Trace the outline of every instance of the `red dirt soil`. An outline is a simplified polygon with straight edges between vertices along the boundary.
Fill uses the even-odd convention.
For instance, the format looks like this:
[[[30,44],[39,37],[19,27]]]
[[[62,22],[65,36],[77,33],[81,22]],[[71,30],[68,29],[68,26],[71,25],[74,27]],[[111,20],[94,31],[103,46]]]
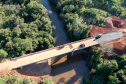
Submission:
[[[49,78],[51,74],[51,65],[47,63],[49,62],[45,61],[47,60],[43,61],[37,63],[31,64],[27,66],[22,67],[22,70],[21,68],[12,70],[7,72],[2,72],[4,73],[0,74],[0,77],[3,77],[5,74],[9,76],[10,75],[20,75],[21,77],[21,79],[26,78],[30,79],[31,81],[42,82],[44,78]],[[50,59],[49,60],[50,62]]]
[[[124,22],[123,26],[120,28],[116,27],[110,28],[106,28],[100,27],[93,25],[93,27],[89,35],[90,37],[94,37],[98,35],[98,34],[102,34],[107,33],[112,31],[126,28],[126,19],[122,19],[118,17],[114,16],[111,16],[113,22],[116,22],[114,23],[112,24],[119,24],[117,22]],[[125,54],[126,54],[126,39],[124,36],[123,38],[113,41],[106,43],[103,45],[108,45],[113,44],[113,52],[114,52],[120,55]],[[109,58],[108,55],[107,58]]]
[[[43,81],[43,78],[48,77],[49,77],[51,71],[50,69],[51,65],[48,66],[46,63],[42,64],[44,63],[40,63],[38,64],[32,64],[26,67],[21,68],[23,69],[18,69],[12,70],[6,73],[8,75],[21,75],[21,78],[28,78],[35,81],[39,82]],[[114,24],[118,24],[118,22],[122,22],[123,20],[124,24],[121,28],[114,27],[112,28],[106,28],[100,27],[93,25],[93,27],[89,35],[90,37],[94,37],[98,35],[98,34],[102,34],[116,30],[124,28],[126,28],[126,19],[121,19],[115,16],[111,16],[112,18],[112,20]],[[114,52],[121,55],[126,53],[126,42],[125,38],[121,38],[121,39],[113,41],[106,43],[107,45],[112,44],[113,44],[113,52]],[[2,77],[4,74],[4,72],[2,76],[0,73],[0,77]],[[106,55],[105,54],[106,58],[110,58]]]

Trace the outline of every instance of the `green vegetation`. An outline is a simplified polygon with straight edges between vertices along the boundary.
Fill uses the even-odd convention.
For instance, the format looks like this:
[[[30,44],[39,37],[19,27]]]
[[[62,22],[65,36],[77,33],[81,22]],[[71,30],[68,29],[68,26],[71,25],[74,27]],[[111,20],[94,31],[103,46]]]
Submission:
[[[53,80],[45,79],[43,80],[43,84],[54,84]]]
[[[126,1],[124,0],[49,0],[55,4],[56,8],[61,14],[63,17],[64,15],[64,21],[67,28],[68,33],[71,39],[73,40],[77,40],[82,39],[87,37],[89,32],[90,32],[91,28],[91,26],[89,27],[86,25],[93,24],[99,26],[105,27],[104,22],[105,22],[105,18],[111,15],[115,15],[121,17],[126,17]]]
[[[87,84],[118,84],[122,83],[120,84],[125,84],[126,82],[126,54],[125,54],[121,56],[114,53],[110,55],[113,56],[109,59],[107,59],[103,57],[104,55],[104,53],[106,53],[102,47],[101,49],[101,47],[97,49],[96,47],[91,48],[93,49],[92,54],[90,58],[91,58],[91,62],[90,62],[89,66],[91,69],[91,76],[90,78],[84,77],[84,82]]]
[[[67,24],[66,27],[67,25],[67,30],[69,35],[72,41],[73,40],[77,40],[88,37],[88,33],[89,33],[92,27],[93,26],[87,26],[86,23],[85,24],[82,18],[79,18],[78,14],[71,14],[67,13],[65,16],[65,24]]]
[[[54,84],[54,82],[52,80],[46,79],[43,80],[43,83],[38,83],[34,81],[32,81],[26,78],[21,79],[19,75],[15,76],[16,75],[12,75],[8,76],[6,75],[2,78],[0,78],[0,84]]]
[[[0,84],[39,84],[37,82],[33,81],[32,82],[28,79],[27,78],[21,79],[20,80],[20,76],[16,76],[12,75],[8,76],[6,75],[2,78],[0,78]]]
[[[38,1],[40,0],[2,0],[0,3],[0,61],[1,61],[6,58],[11,57],[15,57],[20,56],[28,52],[30,52],[36,50],[40,50],[53,47],[54,41],[53,37],[52,36],[52,31],[54,27],[50,24],[52,23],[48,15],[47,11],[43,5]]]
[[[64,17],[64,22],[67,29],[69,35],[72,40],[77,40],[82,39],[88,37],[88,33],[89,33],[92,27],[90,26],[86,26],[91,24],[103,27],[105,27],[105,25],[104,25],[106,17],[113,15],[120,17],[126,17],[126,0],[49,0],[56,6],[57,12],[58,10],[61,14],[60,15]],[[87,84],[125,84],[126,82],[126,55],[123,55],[121,56],[114,53],[112,51],[110,47],[108,49],[102,48],[98,48],[98,49],[94,47],[92,52],[85,53],[89,60],[90,57],[90,61],[89,66],[91,69],[91,77],[84,77],[84,82]],[[108,56],[112,56],[112,58],[111,59],[107,59],[103,57],[105,52]]]

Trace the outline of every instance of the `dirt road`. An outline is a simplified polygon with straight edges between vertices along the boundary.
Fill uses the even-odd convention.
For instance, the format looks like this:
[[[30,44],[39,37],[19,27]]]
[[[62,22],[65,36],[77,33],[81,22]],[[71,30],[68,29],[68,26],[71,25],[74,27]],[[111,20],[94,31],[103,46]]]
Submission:
[[[100,38],[100,42],[99,39],[95,39],[95,37],[93,37],[85,39],[70,43],[63,45],[48,49],[33,53],[23,56],[15,58],[14,58],[10,61],[6,61],[2,63],[0,63],[0,72],[7,70],[9,70],[23,66],[24,66],[34,63],[50,58],[63,54],[71,52],[77,50],[81,49],[80,45],[83,44],[85,44],[85,47],[88,47],[96,45],[100,43],[102,39],[103,40],[106,41],[104,42],[115,40],[120,38],[124,36],[125,34],[121,32],[117,31],[114,31],[114,34],[113,32],[101,35],[104,36]],[[122,31],[126,31],[126,29],[121,29],[123,30],[119,30]],[[115,33],[119,35],[116,37],[115,38]],[[111,37],[113,36],[114,38]]]

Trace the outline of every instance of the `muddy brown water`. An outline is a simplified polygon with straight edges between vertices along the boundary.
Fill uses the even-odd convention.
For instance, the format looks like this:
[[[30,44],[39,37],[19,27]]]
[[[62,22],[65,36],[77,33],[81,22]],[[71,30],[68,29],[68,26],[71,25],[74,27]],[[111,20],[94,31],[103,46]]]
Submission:
[[[70,57],[69,58],[68,60],[67,54],[63,56],[53,65],[52,66],[52,70],[51,75],[55,84],[83,84],[83,80],[82,80],[84,76],[88,76],[89,72],[88,71],[88,67],[86,66],[86,62],[83,58],[83,56],[81,53],[79,54],[74,55]],[[60,18],[59,13],[56,12],[55,7],[48,1],[50,0],[41,0],[41,3],[45,6],[48,11],[51,11],[51,13],[49,13],[50,18],[52,21],[52,26],[53,24],[56,28],[53,32],[55,35],[56,41],[55,46],[57,46],[71,42],[68,37],[66,32],[65,29],[63,22],[64,21]]]

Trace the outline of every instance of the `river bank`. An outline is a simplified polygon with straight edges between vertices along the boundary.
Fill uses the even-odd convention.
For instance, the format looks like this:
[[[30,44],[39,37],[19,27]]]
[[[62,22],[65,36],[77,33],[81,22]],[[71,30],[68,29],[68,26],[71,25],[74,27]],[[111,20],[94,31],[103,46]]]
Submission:
[[[72,58],[71,56],[69,60],[67,57],[67,55],[62,56],[58,57],[61,59],[56,61],[58,62],[55,63],[55,65],[52,65],[52,70],[51,75],[53,80],[55,84],[83,84],[83,80],[82,82],[83,76],[88,76],[88,67],[86,65],[86,61],[84,61],[83,56],[82,54],[76,54],[78,55],[73,55]],[[53,32],[55,35],[56,41],[55,46],[61,45],[62,44],[69,43],[70,41],[65,30],[65,25],[64,27],[63,21],[60,17],[58,13],[56,12],[55,7],[48,1],[50,0],[41,0],[41,3],[45,6],[48,11],[51,11],[51,13],[49,13],[50,18],[52,21],[52,26],[53,24],[56,28]]]
[[[69,53],[64,55],[59,56],[58,55],[58,60],[52,65],[50,65],[49,61],[44,61],[32,64],[16,69],[12,70],[7,73],[7,75],[21,75],[21,78],[28,78],[32,80],[34,80],[38,82],[42,82],[43,80],[43,78],[47,78],[47,77],[51,76],[55,84],[83,84],[82,80],[83,78],[83,76],[88,76],[88,67],[86,65],[86,61],[84,61],[83,56],[85,56],[79,53],[70,57],[68,57]],[[54,37],[55,39],[56,37],[56,41],[55,46],[57,46],[71,42],[69,39],[65,30],[64,24],[62,20],[63,19],[60,19],[59,15],[56,11],[54,6],[51,5],[51,3],[49,3],[49,0],[41,0],[41,3],[45,6],[47,10],[52,12],[51,14],[49,11],[49,15],[52,22],[52,26],[53,25],[57,28],[53,31]],[[57,58],[53,58],[56,59],[57,59]]]

